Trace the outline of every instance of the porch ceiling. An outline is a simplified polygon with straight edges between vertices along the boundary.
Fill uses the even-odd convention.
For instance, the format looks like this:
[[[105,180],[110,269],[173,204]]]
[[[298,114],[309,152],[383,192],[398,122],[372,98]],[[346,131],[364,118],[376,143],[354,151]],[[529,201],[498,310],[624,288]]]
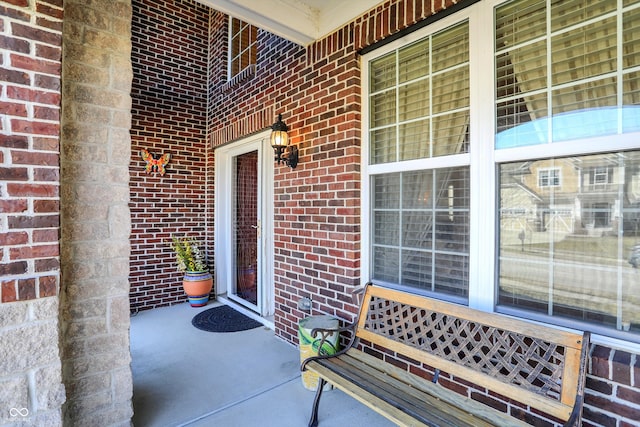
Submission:
[[[305,46],[323,37],[384,1],[377,0],[226,0],[196,0],[203,4],[273,33],[298,44]]]

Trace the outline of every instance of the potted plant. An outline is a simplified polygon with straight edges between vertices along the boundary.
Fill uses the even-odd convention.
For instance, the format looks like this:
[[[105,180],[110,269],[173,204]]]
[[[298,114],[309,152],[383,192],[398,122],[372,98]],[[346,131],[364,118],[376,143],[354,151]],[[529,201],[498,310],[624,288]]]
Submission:
[[[209,271],[204,259],[204,255],[200,249],[198,241],[191,237],[185,237],[179,238],[173,235],[172,240],[171,247],[175,254],[177,266],[178,270],[184,273],[183,282],[183,288],[192,307],[200,307],[207,304],[213,283],[212,275]]]
[[[257,297],[257,272],[256,268],[257,260],[257,248],[255,244],[247,241],[241,241],[239,245],[239,250],[237,262],[237,291],[238,295],[255,303],[257,302],[256,295]]]

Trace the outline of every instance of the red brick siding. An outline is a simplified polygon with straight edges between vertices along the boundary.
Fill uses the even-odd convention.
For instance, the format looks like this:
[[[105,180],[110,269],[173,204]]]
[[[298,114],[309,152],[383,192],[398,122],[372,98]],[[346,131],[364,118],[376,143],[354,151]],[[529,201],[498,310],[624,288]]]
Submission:
[[[587,387],[583,417],[583,426],[627,427],[640,425],[640,355],[601,346],[593,346],[587,382]]]
[[[276,334],[293,343],[297,342],[297,323],[305,315],[296,308],[297,299],[308,295],[314,300],[314,313],[322,312],[352,319],[357,306],[351,302],[350,291],[359,283],[360,215],[360,130],[361,98],[360,65],[357,51],[458,2],[443,0],[394,0],[386,2],[342,28],[305,49],[262,31],[258,35],[258,63],[255,73],[233,84],[226,82],[226,16],[216,13],[212,14],[210,39],[211,49],[209,103],[211,140],[215,146],[269,127],[280,112],[290,128],[291,141],[300,149],[300,163],[294,171],[280,165],[276,168],[275,189],[275,250]],[[631,426],[640,423],[640,356],[593,345],[589,368],[583,426]],[[540,414],[529,412],[527,407],[506,397],[497,395],[445,374],[441,380],[445,386],[538,425],[555,425]],[[384,349],[376,348],[369,352],[428,378],[432,375],[428,369],[414,361],[395,358]]]
[[[59,207],[60,101],[62,0],[41,1],[13,0],[0,4],[0,68],[0,181],[0,222],[3,226],[0,232],[0,303],[55,296],[59,287]]]
[[[347,29],[340,31],[343,41],[340,49],[332,52],[333,58],[310,56],[314,48],[305,49],[263,31],[259,31],[256,75],[235,85],[226,85],[226,73],[222,43],[213,46],[211,105],[212,143],[216,145],[268,127],[275,121],[277,113],[281,113],[290,130],[290,140],[299,148],[300,162],[295,171],[282,166],[276,168],[275,189],[275,274],[276,332],[287,340],[295,341],[298,320],[305,314],[296,309],[296,301],[303,296],[313,296],[315,310],[350,318],[355,308],[348,303],[350,291],[358,283],[359,263],[359,114],[360,107],[359,84],[359,65]],[[228,19],[218,13],[212,24],[212,34],[225,33]],[[215,90],[223,86],[225,91]]]
[[[156,0],[133,0],[132,57],[134,76],[132,94],[132,159],[130,171],[132,230],[131,242],[132,248],[130,271],[130,308],[135,311],[187,301],[181,286],[181,275],[178,271],[169,244],[172,235],[190,235],[202,240],[207,246],[213,242],[207,238],[206,227],[212,219],[205,209],[207,201],[206,185],[208,153],[206,139],[207,48],[209,9],[193,0],[178,0],[171,2]],[[168,153],[172,155],[164,176],[157,173],[146,174],[140,152],[143,148],[157,155]]]
[[[296,303],[301,297],[312,297],[315,311],[347,318],[353,317],[357,307],[351,303],[351,291],[359,284],[360,264],[360,127],[361,98],[360,63],[357,50],[423,18],[425,10],[432,12],[455,3],[450,1],[437,2],[432,11],[430,0],[419,7],[404,8],[402,1],[387,2],[362,17],[307,47],[303,48],[264,31],[258,31],[258,54],[256,71],[237,82],[227,83],[226,53],[228,21],[224,14],[214,13],[211,20],[210,105],[210,128],[212,145],[218,145],[266,128],[274,122],[279,112],[290,129],[291,143],[299,148],[300,162],[295,170],[277,166],[274,185],[275,201],[275,268],[276,334],[294,343],[297,338],[297,322],[307,314],[297,310]]]

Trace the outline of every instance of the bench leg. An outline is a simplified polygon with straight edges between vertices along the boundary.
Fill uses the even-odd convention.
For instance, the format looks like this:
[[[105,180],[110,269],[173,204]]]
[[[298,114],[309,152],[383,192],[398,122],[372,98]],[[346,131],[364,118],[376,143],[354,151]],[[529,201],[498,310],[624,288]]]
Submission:
[[[327,382],[323,378],[319,378],[318,386],[314,400],[313,404],[311,417],[308,426],[311,427],[318,427],[318,411],[319,403],[324,386]]]

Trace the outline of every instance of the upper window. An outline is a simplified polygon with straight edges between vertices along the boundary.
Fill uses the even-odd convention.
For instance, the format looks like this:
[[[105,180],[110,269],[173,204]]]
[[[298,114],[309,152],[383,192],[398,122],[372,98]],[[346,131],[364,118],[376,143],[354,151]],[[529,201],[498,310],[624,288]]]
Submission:
[[[230,43],[229,52],[229,79],[232,79],[244,71],[249,67],[256,64],[257,46],[256,42],[257,38],[257,28],[238,19],[230,17],[229,36]]]

